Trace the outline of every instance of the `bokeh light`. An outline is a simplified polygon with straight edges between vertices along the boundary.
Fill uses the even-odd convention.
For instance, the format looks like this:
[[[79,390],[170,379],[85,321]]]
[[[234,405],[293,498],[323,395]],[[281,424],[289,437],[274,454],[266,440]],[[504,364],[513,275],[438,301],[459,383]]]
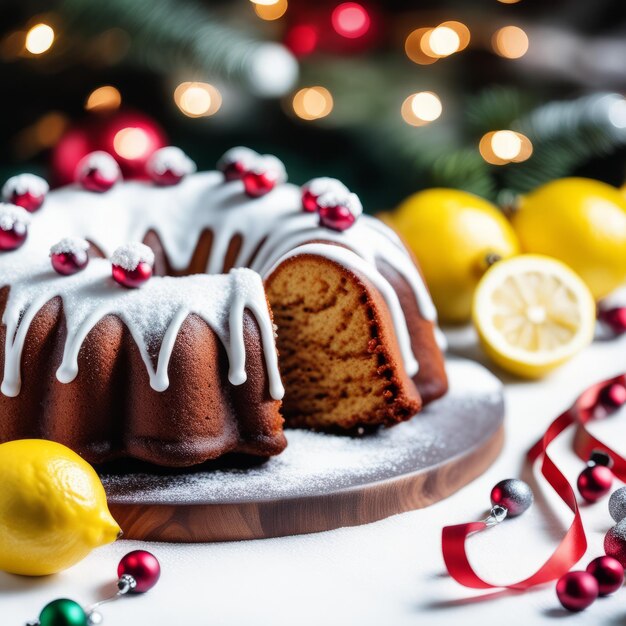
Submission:
[[[454,31],[457,35],[459,39],[459,43],[457,51],[461,51],[465,49],[469,45],[471,38],[471,34],[469,28],[461,22],[452,20],[444,22],[439,25],[440,28],[448,28]]]
[[[501,28],[495,32],[492,38],[492,45],[495,52],[500,56],[511,59],[516,59],[525,55],[529,47],[529,40],[527,35],[524,30],[516,26],[509,25]]]
[[[300,24],[292,27],[287,33],[284,40],[285,45],[298,57],[306,56],[314,52],[318,44],[319,36],[317,28],[311,24]]]
[[[90,93],[85,103],[85,109],[91,111],[110,111],[119,108],[121,104],[121,95],[118,89],[110,85],[105,85],[94,90]]]
[[[32,54],[37,55],[44,53],[51,48],[55,38],[55,34],[53,28],[47,24],[43,23],[39,23],[34,26],[27,32],[25,40],[25,49]]]
[[[532,143],[526,136],[521,133],[509,130],[499,130],[486,133],[481,139],[479,145],[479,151],[484,160],[493,165],[505,165],[512,162],[517,163],[525,161],[532,155],[533,149]]]
[[[422,48],[425,53],[431,56],[441,57],[445,57],[457,52],[460,48],[460,38],[456,31],[449,27],[440,25],[430,31],[422,40]]]
[[[346,2],[337,6],[332,13],[331,20],[333,27],[338,34],[347,38],[357,38],[366,34],[370,28],[371,22],[370,16],[363,6],[355,2]]]
[[[256,15],[263,20],[270,21],[277,20],[285,14],[288,8],[288,0],[276,0],[273,2],[261,2],[255,3],[254,8]]]
[[[175,89],[174,96],[175,102],[181,111],[189,117],[199,117],[210,116],[214,114],[220,109],[222,102],[222,98],[220,93],[214,86],[207,83],[199,82],[183,82]]]
[[[413,94],[406,98],[401,108],[401,114],[405,122],[414,126],[422,126],[438,119],[442,112],[442,104],[440,99],[435,93],[426,91]]]
[[[113,141],[113,146],[116,154],[123,158],[130,160],[140,159],[146,156],[152,145],[150,138],[142,128],[134,127],[130,127],[119,130],[115,135]]]
[[[438,59],[423,52],[421,44],[423,37],[432,29],[428,28],[420,28],[411,32],[405,40],[405,52],[410,60],[417,64],[424,65],[434,64]]]
[[[308,87],[299,90],[294,96],[292,102],[293,109],[296,115],[302,119],[310,121],[325,117],[331,113],[334,105],[332,95],[325,87],[318,86]]]

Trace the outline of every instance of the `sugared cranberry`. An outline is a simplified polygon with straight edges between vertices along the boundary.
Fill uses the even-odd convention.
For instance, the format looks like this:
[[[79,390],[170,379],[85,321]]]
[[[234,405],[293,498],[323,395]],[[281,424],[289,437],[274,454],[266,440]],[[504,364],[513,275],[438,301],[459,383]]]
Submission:
[[[89,261],[88,252],[89,245],[87,241],[83,239],[73,238],[65,238],[51,248],[50,253],[51,263],[55,271],[60,274],[65,276],[74,274],[82,270],[87,266]]]
[[[260,156],[256,151],[243,147],[235,147],[227,151],[219,160],[217,164],[217,169],[222,172],[226,181],[229,182],[242,179],[245,172],[249,170],[252,165]]]
[[[121,173],[118,164],[112,156],[105,152],[99,151],[86,155],[79,163],[77,167],[76,179],[79,184],[87,190],[100,193],[105,192],[112,188],[121,177]]]
[[[112,267],[112,275],[115,281],[121,285],[128,288],[138,288],[147,282],[151,277],[153,273],[154,255],[153,251],[146,245],[138,242],[132,242],[116,249],[111,257]]]
[[[30,222],[30,215],[24,208],[8,204],[0,204],[0,251],[12,251],[22,246],[26,240],[28,235],[28,226]]]
[[[48,183],[42,178],[33,174],[26,173],[10,177],[3,187],[2,194],[5,201],[21,207],[32,213],[38,210],[42,205],[49,188]]]
[[[330,206],[323,206],[319,208],[320,221],[321,225],[334,230],[340,231],[344,231],[351,227],[355,223],[356,219],[348,207],[340,205],[332,205]]]
[[[121,285],[128,288],[137,288],[143,285],[151,278],[153,271],[152,266],[145,262],[140,262],[134,270],[129,270],[117,265],[112,265],[112,275],[115,281]]]
[[[246,171],[243,176],[243,182],[246,194],[251,197],[256,198],[263,196],[273,190],[277,183],[277,177],[275,173],[266,171]]]
[[[151,179],[157,184],[162,186],[166,186],[178,184],[186,175],[193,173],[196,169],[196,165],[181,149],[174,146],[169,146],[158,150],[150,157],[146,166],[146,170]]]

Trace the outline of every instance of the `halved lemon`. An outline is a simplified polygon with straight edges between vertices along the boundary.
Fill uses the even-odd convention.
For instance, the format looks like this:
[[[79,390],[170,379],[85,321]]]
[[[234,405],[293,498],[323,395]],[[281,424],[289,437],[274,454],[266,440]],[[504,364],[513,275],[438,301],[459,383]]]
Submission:
[[[595,304],[592,294],[581,278],[564,264],[551,258],[538,255],[522,255],[498,262],[486,272],[477,287],[473,302],[473,320],[486,353],[501,367],[517,375],[528,378],[538,378],[562,364],[592,342],[595,325]]]

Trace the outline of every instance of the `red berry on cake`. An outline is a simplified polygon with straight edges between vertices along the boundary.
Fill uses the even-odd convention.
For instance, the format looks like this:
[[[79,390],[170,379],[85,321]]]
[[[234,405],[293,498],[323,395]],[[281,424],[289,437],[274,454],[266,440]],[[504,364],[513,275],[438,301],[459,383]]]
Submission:
[[[26,240],[31,219],[29,212],[23,208],[15,205],[0,203],[0,251],[10,251],[19,248]]]
[[[88,265],[89,259],[88,254],[89,244],[85,239],[70,237],[62,239],[56,244],[51,247],[50,252],[51,264],[55,271],[60,274],[65,276],[74,274],[82,270]]]
[[[263,196],[272,191],[277,184],[286,182],[287,176],[283,163],[276,157],[272,155],[263,155],[257,157],[248,170],[243,174],[243,181],[246,194],[250,197],[255,198]]]
[[[103,192],[107,191],[112,187],[121,179],[121,172],[119,166],[113,157],[104,151],[96,151],[87,155],[80,160],[77,166],[75,179],[86,190],[97,192]]]
[[[196,172],[196,165],[180,148],[173,146],[168,146],[155,151],[149,159],[146,165],[146,170],[151,179],[158,185],[168,186],[179,183],[186,175]]]
[[[226,181],[228,182],[242,179],[244,174],[260,156],[257,152],[245,147],[234,147],[227,151],[219,160],[217,164],[217,169],[223,173]]]
[[[349,194],[348,188],[337,179],[325,177],[321,177],[310,180],[302,188],[302,207],[304,212],[316,212],[320,209],[317,200],[322,195],[329,192],[334,192],[338,194]]]
[[[344,231],[353,226],[356,221],[363,211],[361,203],[358,197],[354,193],[342,194],[338,194],[334,192],[327,192],[316,199],[319,206],[320,225],[333,230]]]
[[[138,288],[148,281],[151,277],[153,272],[154,256],[153,250],[144,244],[137,242],[131,242],[116,249],[111,257],[112,267],[112,275],[115,281],[121,285],[128,288]]]
[[[44,179],[36,175],[27,173],[10,177],[2,188],[2,197],[7,202],[22,207],[31,213],[37,211],[43,204],[45,197],[49,190],[49,185]]]

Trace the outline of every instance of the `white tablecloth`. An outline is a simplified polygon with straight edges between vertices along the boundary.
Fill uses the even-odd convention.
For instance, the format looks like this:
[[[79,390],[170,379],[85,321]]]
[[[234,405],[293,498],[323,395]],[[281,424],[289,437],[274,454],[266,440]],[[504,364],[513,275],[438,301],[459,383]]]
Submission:
[[[534,625],[559,623],[555,618],[566,615],[556,600],[553,584],[523,594],[510,592],[478,593],[461,587],[446,575],[440,551],[441,526],[482,518],[487,508],[490,488],[501,479],[521,475],[524,453],[551,421],[588,385],[626,370],[626,336],[622,340],[598,342],[543,382],[521,382],[496,371],[504,380],[507,400],[506,441],[503,453],[487,473],[450,498],[426,509],[399,515],[374,524],[313,535],[238,543],[191,545],[144,544],[126,541],[100,548],[75,567],[55,577],[29,579],[0,574],[0,626],[14,626],[36,617],[43,606],[54,598],[69,597],[88,605],[113,590],[117,563],[123,554],[139,547],[153,551],[162,562],[162,577],[157,587],[143,596],[125,598],[102,608],[105,626],[178,626],[189,625],[260,626],[354,625],[365,626],[512,624]],[[470,539],[470,554],[478,572],[493,582],[511,582],[534,571],[555,546],[572,517],[548,486],[544,491],[533,481],[537,503],[528,513]],[[601,599],[584,613],[568,616],[567,624],[626,624],[626,588],[611,598]],[[582,508],[589,539],[589,553],[579,565],[583,569],[590,559],[602,553],[603,536],[612,523],[605,501]],[[584,464],[572,453],[567,434],[554,444],[554,457],[573,482]],[[595,427],[626,455],[626,411]],[[482,359],[468,334],[453,333],[452,344],[462,355]]]

